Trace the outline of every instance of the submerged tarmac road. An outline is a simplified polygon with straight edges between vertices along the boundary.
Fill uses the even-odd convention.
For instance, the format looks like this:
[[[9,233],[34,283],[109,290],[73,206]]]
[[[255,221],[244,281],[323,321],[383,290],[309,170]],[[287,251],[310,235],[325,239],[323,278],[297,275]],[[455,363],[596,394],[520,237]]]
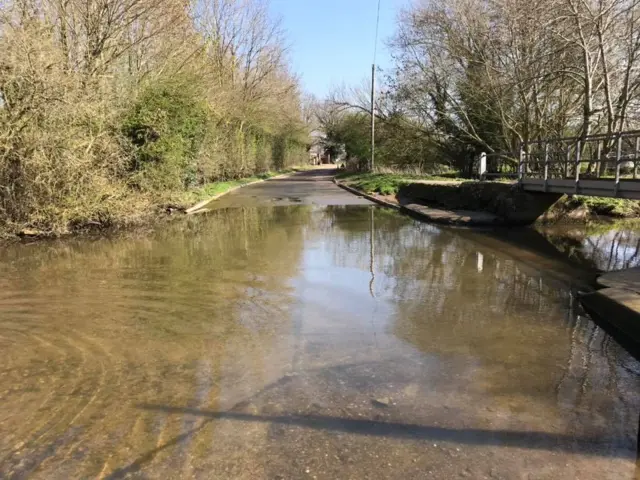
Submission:
[[[320,166],[282,178],[275,178],[236,190],[210,203],[206,208],[217,208],[256,206],[275,206],[309,204],[320,205],[373,205],[368,200],[354,195],[342,189],[333,183],[333,176],[337,170],[331,166]]]
[[[479,233],[438,227],[377,207],[334,186],[327,170],[316,170],[239,189],[209,206],[211,212],[182,218],[147,235],[124,234],[111,238],[79,238],[6,247],[0,253],[0,478],[71,479],[376,479],[633,480],[636,476],[636,441],[640,403],[640,363],[575,307],[569,285],[548,274],[546,263],[522,262],[493,243],[473,240]]]

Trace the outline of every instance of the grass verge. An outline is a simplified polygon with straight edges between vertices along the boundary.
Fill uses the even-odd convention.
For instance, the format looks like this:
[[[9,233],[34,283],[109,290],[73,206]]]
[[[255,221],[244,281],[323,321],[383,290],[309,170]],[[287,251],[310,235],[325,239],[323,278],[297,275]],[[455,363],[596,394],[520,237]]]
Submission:
[[[430,204],[444,204],[447,208],[472,210],[481,209],[484,203],[475,197],[465,199],[460,190],[452,197],[443,189],[449,185],[442,185],[443,182],[457,183],[474,181],[453,176],[437,176],[390,173],[344,173],[337,175],[337,179],[358,190],[368,193],[375,193],[383,195],[396,195],[402,187],[413,184],[411,192],[407,191],[402,193],[410,197],[415,198],[411,193],[418,194],[422,191],[422,196],[429,199]],[[584,223],[601,219],[640,219],[640,202],[626,199],[573,195],[563,197],[551,207],[540,221],[546,223],[566,222],[571,223]],[[463,184],[471,188],[470,192],[480,192],[480,185],[489,188],[491,184],[508,183],[513,183],[513,179],[501,179],[486,183],[477,183],[478,189],[467,183]],[[441,183],[432,187],[420,184],[431,182]],[[489,191],[489,200],[498,194]],[[419,194],[415,196],[422,198]]]
[[[293,167],[277,172],[268,172],[253,176],[232,180],[210,183],[183,193],[176,199],[174,203],[182,207],[187,208],[194,204],[222,194],[234,188],[242,186],[261,180],[266,180],[273,177],[305,170],[305,167]]]
[[[570,207],[576,208],[584,206],[594,215],[601,215],[622,218],[638,217],[640,214],[640,202],[636,201],[615,198],[578,196],[569,197],[567,202]]]
[[[440,176],[418,175],[403,174],[383,173],[341,173],[336,176],[336,178],[352,187],[367,193],[377,193],[383,195],[396,195],[401,186],[412,183],[433,181],[442,182],[459,182],[465,180],[461,178],[453,176]]]

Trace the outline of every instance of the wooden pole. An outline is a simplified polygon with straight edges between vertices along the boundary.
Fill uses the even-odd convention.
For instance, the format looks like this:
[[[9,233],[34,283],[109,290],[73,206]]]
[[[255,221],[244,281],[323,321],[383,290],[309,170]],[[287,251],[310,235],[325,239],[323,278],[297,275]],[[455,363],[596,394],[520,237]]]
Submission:
[[[575,169],[575,193],[578,194],[579,192],[580,177],[581,161],[581,142],[579,139],[576,146]]]
[[[371,153],[369,169],[372,173],[375,165],[375,102],[375,64],[372,64],[372,70],[371,93]]]
[[[374,280],[375,282],[374,263],[375,255],[374,251],[375,247],[375,235],[374,212],[374,206],[369,207],[370,213],[370,272],[371,276],[369,284],[369,288],[371,297],[375,299]]]

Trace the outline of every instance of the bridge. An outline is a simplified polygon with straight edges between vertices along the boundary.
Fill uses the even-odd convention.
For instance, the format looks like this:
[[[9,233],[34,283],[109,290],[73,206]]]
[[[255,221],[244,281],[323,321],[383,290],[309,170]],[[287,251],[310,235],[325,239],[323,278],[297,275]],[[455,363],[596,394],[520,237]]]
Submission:
[[[523,143],[517,155],[505,153],[480,154],[479,177],[517,177],[518,183],[525,191],[564,194],[572,194],[640,200],[640,178],[638,178],[638,163],[640,163],[640,131],[630,131],[619,133],[537,140]]]

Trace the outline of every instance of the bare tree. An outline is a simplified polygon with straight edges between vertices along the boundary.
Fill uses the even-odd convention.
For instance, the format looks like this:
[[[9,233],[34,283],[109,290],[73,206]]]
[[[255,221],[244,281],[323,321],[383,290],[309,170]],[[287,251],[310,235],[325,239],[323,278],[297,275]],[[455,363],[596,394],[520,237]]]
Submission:
[[[400,18],[397,32],[391,43],[397,60],[391,87],[404,112],[425,128],[438,132],[443,143],[450,145],[457,143],[488,151],[515,150],[520,143],[551,136],[586,135],[603,132],[613,135],[625,128],[634,128],[637,114],[639,76],[638,61],[640,41],[638,0],[455,0],[446,3],[426,0],[407,8]]]

